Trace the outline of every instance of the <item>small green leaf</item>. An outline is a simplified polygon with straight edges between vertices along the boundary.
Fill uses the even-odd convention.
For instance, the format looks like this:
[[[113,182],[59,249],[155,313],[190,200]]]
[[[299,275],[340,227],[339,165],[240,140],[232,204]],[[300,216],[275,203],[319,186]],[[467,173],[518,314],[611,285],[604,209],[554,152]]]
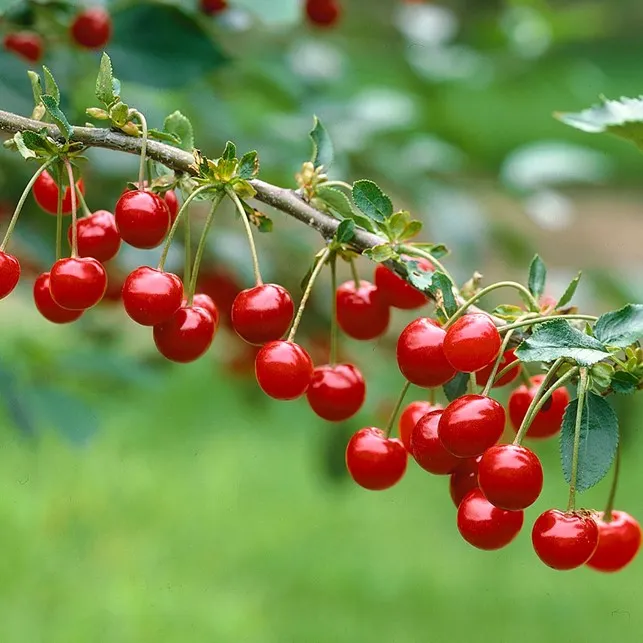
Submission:
[[[59,108],[58,104],[52,96],[43,93],[41,100],[45,108],[60,130],[66,141],[69,141],[73,133],[73,129],[63,112]]]
[[[382,223],[393,214],[393,207],[390,198],[384,194],[377,184],[372,181],[366,179],[357,181],[353,185],[352,194],[354,202],[361,211],[370,218],[378,222]]]
[[[153,128],[148,130],[148,138],[166,142],[176,146],[179,146],[181,142],[179,138],[176,135]]]
[[[404,242],[417,236],[421,231],[423,227],[423,223],[418,220],[412,220],[407,225],[402,233],[398,238],[398,242]]]
[[[525,310],[519,306],[511,305],[500,305],[493,310],[492,315],[509,321],[513,321],[517,319],[525,314]]]
[[[547,272],[546,267],[544,263],[537,253],[532,260],[529,270],[528,285],[529,290],[536,299],[540,298],[544,292]]]
[[[40,77],[37,73],[32,71],[27,71],[31,84],[33,93],[34,101],[34,105],[37,107],[41,102],[40,98],[41,98],[43,92]]]
[[[597,339],[607,345],[624,348],[640,339],[643,335],[643,304],[628,304],[619,310],[606,313],[599,318],[594,327],[594,334]]]
[[[334,153],[333,144],[327,131],[319,119],[315,115],[313,128],[309,134],[313,144],[313,149],[312,162],[315,168],[322,166],[327,170],[332,164]]]
[[[580,442],[576,487],[577,491],[582,492],[597,484],[609,471],[617,449],[619,440],[618,418],[607,400],[600,396],[588,391],[586,395],[582,411]],[[571,484],[571,474],[575,426],[578,404],[578,398],[569,403],[565,411],[562,427],[560,445],[562,465],[566,481]]]
[[[194,148],[194,137],[192,124],[187,117],[177,110],[165,118],[163,130],[177,137],[180,142],[179,147],[186,151],[192,151]]]
[[[555,308],[559,309],[563,307],[569,303],[572,299],[577,289],[582,274],[583,273],[579,272],[570,283],[561,297],[557,303]]]
[[[110,57],[103,52],[100,64],[95,89],[95,94],[98,100],[109,107],[119,98],[120,87],[114,84],[115,79],[113,75],[112,65]]]
[[[450,402],[464,395],[467,391],[469,380],[469,373],[458,372],[453,378],[443,385],[443,390],[449,402]]]
[[[597,386],[600,390],[599,392],[606,390],[610,385],[610,383],[614,374],[614,367],[610,364],[606,362],[600,362],[593,365],[590,370],[590,376],[593,385]]]
[[[315,196],[322,201],[334,211],[340,218],[350,218],[354,220],[357,225],[372,232],[377,232],[378,229],[374,222],[370,219],[354,210],[350,201],[346,194],[340,190],[332,187],[327,187],[322,184],[316,189]]]
[[[429,293],[432,284],[434,272],[423,270],[417,260],[413,259],[410,260],[404,259],[400,262],[407,267],[407,276],[410,283],[419,290],[425,293]]]
[[[58,86],[50,70],[45,66],[43,66],[43,70],[45,90],[45,94],[51,95],[55,100],[58,105],[60,102],[60,91]]]
[[[119,101],[111,107],[109,111],[109,115],[113,122],[117,127],[123,127],[128,123],[129,119],[129,109],[128,105],[120,101]]]
[[[369,248],[363,251],[363,255],[375,262],[380,263],[389,260],[394,257],[396,253],[392,246],[388,244],[382,244]]]
[[[411,221],[411,214],[407,211],[402,211],[395,213],[387,219],[386,226],[392,240],[398,240],[400,236],[404,233],[404,231]]]
[[[42,134],[30,131],[23,131],[22,134],[22,138],[25,145],[28,149],[36,151],[36,152],[41,151],[47,152],[50,148],[46,140]]]
[[[438,306],[443,308],[447,316],[450,317],[457,311],[458,307],[453,291],[454,285],[450,278],[440,271],[435,271],[431,282],[430,291],[434,297]]]
[[[639,379],[631,373],[624,371],[616,371],[611,380],[610,384],[614,392],[620,394],[631,394],[637,391],[639,383]]]
[[[91,117],[98,120],[110,120],[110,116],[108,112],[100,108],[92,107],[86,109],[86,113]]]
[[[240,178],[248,180],[256,177],[259,171],[259,161],[257,151],[250,151],[243,155],[240,161],[237,173]]]
[[[414,243],[413,246],[418,249],[424,250],[430,254],[437,259],[447,256],[450,252],[446,245],[439,243],[440,244],[426,243]]]
[[[36,158],[36,155],[34,151],[26,146],[21,132],[17,132],[14,136],[13,139],[15,142],[18,151],[25,160],[32,158]]]
[[[233,161],[236,157],[236,146],[233,142],[228,141],[222,154],[221,158],[225,161]]]
[[[349,243],[354,238],[355,232],[355,222],[351,219],[345,219],[340,222],[335,234],[335,239],[338,243],[342,244]]]

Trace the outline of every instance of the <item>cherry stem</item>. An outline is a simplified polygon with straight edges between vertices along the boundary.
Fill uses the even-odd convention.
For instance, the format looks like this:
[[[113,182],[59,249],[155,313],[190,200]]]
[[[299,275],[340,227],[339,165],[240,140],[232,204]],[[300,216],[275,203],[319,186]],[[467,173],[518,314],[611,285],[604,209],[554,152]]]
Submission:
[[[13,231],[14,230],[23,207],[30,192],[38,177],[56,160],[53,157],[37,169],[27,184],[17,204],[0,247],[0,251],[4,252]]]
[[[500,350],[486,384],[481,394],[484,396],[488,396],[491,389],[494,384],[499,377],[497,377],[498,370],[503,358],[513,331],[508,331],[503,339]],[[516,364],[512,362],[508,366],[516,367]]]
[[[520,375],[524,383],[528,388],[532,386],[531,376],[530,375],[527,371],[523,364]]]
[[[311,274],[307,284],[290,331],[287,338],[288,343],[293,341],[299,325],[301,321],[306,304],[312,291],[313,286],[316,280],[328,258],[331,252],[330,248],[327,246],[319,257],[315,266]]]
[[[494,380],[494,384],[500,380],[507,374],[511,371],[515,369],[520,369],[521,367],[518,361],[515,361],[508,364],[495,375]],[[531,384],[531,382],[528,383]]]
[[[556,319],[574,320],[597,321],[598,317],[590,315],[580,314],[572,314],[568,315],[557,315],[533,317],[510,324],[498,327],[498,331],[501,333],[518,328]]]
[[[79,187],[74,183],[75,191],[77,196],[81,207],[83,211],[84,216],[87,217],[91,216],[91,211],[88,207],[85,199]]]
[[[470,374],[469,372],[468,385],[468,390],[469,394],[475,394],[476,392],[477,387],[476,378],[475,372],[471,372]]]
[[[319,184],[319,187],[341,187],[346,189],[352,192],[352,187],[349,183],[339,180],[330,180],[332,181],[327,181]]]
[[[62,258],[62,239],[63,225],[62,216],[63,196],[64,192],[59,187],[57,200],[56,229],[56,261]],[[62,179],[59,172],[57,172],[57,179],[62,185]]]
[[[360,287],[360,280],[358,271],[354,260],[351,256],[350,261],[351,272],[356,289]]]
[[[435,405],[436,403],[436,389],[437,388],[433,387],[428,389],[428,400],[431,405]]]
[[[226,187],[226,191],[228,195],[234,203],[243,221],[251,252],[253,264],[253,268],[255,279],[255,283],[258,287],[264,283],[261,277],[257,253],[250,223],[242,203],[238,196],[231,187]]]
[[[387,438],[391,437],[390,436],[397,417],[406,395],[409,389],[411,383],[408,381],[406,381],[403,387],[397,400],[394,408],[390,416],[385,429],[384,432]]]
[[[71,199],[72,233],[71,248],[71,257],[73,258],[77,257],[77,206],[75,185],[75,181],[73,173],[73,169],[69,160],[65,158],[63,160],[67,173],[67,177],[69,182],[69,186]],[[59,192],[63,192],[60,189]]]
[[[184,275],[183,273],[184,283],[188,284],[191,282],[192,266],[191,230],[190,212],[188,210],[185,216],[184,223],[184,248],[185,252],[184,263]]]
[[[618,485],[620,470],[620,462],[621,458],[620,449],[620,444],[617,446],[614,463],[614,473],[606,506],[603,515],[603,522],[608,523],[613,520],[613,510],[616,493]]]
[[[139,169],[138,186],[138,190],[144,190],[145,182],[146,158],[148,134],[147,121],[143,114],[137,110],[132,110],[131,114],[139,120],[142,128],[142,137],[140,161]]]
[[[337,304],[337,298],[336,294],[337,286],[337,268],[336,264],[337,256],[335,252],[330,255],[331,287],[331,316],[330,339],[330,356],[329,360],[331,365],[335,365],[337,360],[338,342]]]
[[[412,245],[401,245],[399,248],[401,252],[408,255],[421,257],[430,261],[436,269],[444,273],[455,285],[455,281],[453,277],[440,261],[433,256],[430,252],[417,248]]]
[[[580,368],[580,381],[578,387],[577,409],[574,432],[574,440],[572,457],[570,491],[567,512],[571,512],[575,510],[576,487],[578,470],[578,463],[582,422],[585,397],[588,385],[588,372],[587,368]]]

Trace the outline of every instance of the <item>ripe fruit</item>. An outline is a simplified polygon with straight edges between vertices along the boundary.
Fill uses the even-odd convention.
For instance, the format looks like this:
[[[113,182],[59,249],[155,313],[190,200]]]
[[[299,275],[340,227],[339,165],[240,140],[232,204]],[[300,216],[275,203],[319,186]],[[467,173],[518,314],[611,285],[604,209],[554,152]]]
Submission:
[[[468,493],[459,505],[457,515],[457,526],[460,533],[467,542],[475,547],[485,550],[496,550],[508,545],[518,534],[523,524],[525,514],[521,511],[507,511],[494,506],[485,497],[480,489],[474,489]]]
[[[49,172],[45,170],[39,175],[34,184],[32,190],[34,198],[40,207],[46,212],[53,215],[57,215],[57,207],[59,191],[58,186]],[[62,214],[66,215],[71,213],[72,208],[70,187],[66,186],[63,194],[62,209]],[[81,193],[85,193],[84,183],[81,177],[76,183],[77,188]]]
[[[342,421],[348,419],[358,412],[365,400],[366,390],[364,379],[360,371],[352,364],[321,365],[314,369],[312,380],[306,394],[309,403],[313,411],[319,416],[329,421]]]
[[[34,300],[36,307],[43,317],[54,323],[60,324],[72,322],[76,320],[83,314],[84,310],[69,310],[61,307],[53,300],[50,290],[50,272],[45,272],[38,276],[34,283],[33,292]]]
[[[83,10],[77,14],[72,23],[70,30],[72,39],[80,46],[90,49],[101,49],[109,42],[112,30],[112,24],[110,15],[106,10],[100,7],[96,7]]]
[[[398,423],[398,427],[399,437],[407,450],[411,453],[411,437],[413,429],[420,418],[431,411],[443,410],[442,406],[438,404],[434,405],[427,401],[414,401],[407,405],[400,415]]]
[[[458,371],[470,373],[483,369],[495,360],[499,353],[502,341],[496,326],[488,315],[481,313],[471,313],[458,318],[448,329],[444,341],[444,352],[449,363]]]
[[[418,464],[428,472],[438,475],[445,475],[453,472],[461,461],[446,450],[438,437],[438,424],[443,411],[437,409],[421,417],[413,429],[411,437],[411,453]]]
[[[361,280],[358,288],[353,280],[340,285],[336,293],[337,315],[337,321],[340,327],[350,337],[360,340],[368,340],[376,338],[385,333],[388,327],[390,319],[390,309],[383,300],[380,292],[373,284],[365,280]]]
[[[236,297],[233,303],[231,313],[232,326],[239,336],[249,343],[259,345],[271,341],[280,339],[287,331],[293,319],[294,313],[294,305],[291,297],[287,290],[277,284],[263,284],[241,291]]]
[[[399,336],[397,346],[397,360],[400,370],[406,379],[416,385],[429,388],[439,386],[450,380],[456,373],[445,357],[443,346],[446,332],[434,321],[426,316],[415,320],[408,324]]]
[[[449,489],[452,500],[457,508],[464,498],[471,490],[479,488],[478,481],[478,466],[482,456],[475,458],[471,458],[461,459],[459,465],[451,475]]]
[[[99,210],[88,216],[77,221],[77,236],[78,256],[83,257],[92,257],[101,262],[109,261],[117,254],[121,244],[121,240],[113,214],[105,210]],[[71,246],[72,240],[72,225],[68,230],[68,240]]]
[[[534,418],[526,434],[527,438],[546,438],[557,434],[561,428],[565,409],[570,400],[569,392],[563,387],[555,390],[549,399]],[[544,378],[542,374],[530,378],[531,386],[522,385],[511,393],[508,403],[508,410],[512,427],[517,431],[527,412],[528,408]]]
[[[123,240],[134,247],[144,249],[150,249],[159,245],[168,233],[170,226],[170,213],[165,200],[155,193],[139,190],[132,190],[123,193],[116,204],[115,213],[116,224]]]
[[[599,532],[596,522],[589,514],[579,513],[567,513],[552,509],[544,512],[535,521],[532,531],[532,541],[535,552],[542,561],[551,568],[559,570],[567,570],[579,567],[588,561],[595,551],[598,544]]]
[[[227,0],[200,0],[200,5],[201,11],[209,15],[213,15],[221,12],[225,10],[228,5]]]
[[[641,528],[637,520],[627,513],[620,511],[612,511],[612,521],[605,523],[602,512],[593,517],[597,524],[599,533],[598,547],[586,564],[593,569],[604,572],[613,572],[621,570],[631,562],[637,554],[641,544]]]
[[[339,19],[341,12],[339,4],[334,0],[306,0],[305,10],[308,18],[311,23],[317,26],[326,27],[330,27],[336,24]]]
[[[36,63],[42,58],[44,47],[43,41],[40,35],[36,33],[27,31],[8,33],[4,38],[4,46],[6,50],[14,53],[25,60],[32,63]]]
[[[505,351],[498,367],[497,373],[499,373],[511,363],[516,363],[515,367],[510,370],[493,384],[492,388],[502,387],[514,381],[519,375],[521,368],[521,363],[515,355],[515,349],[512,348]],[[480,386],[485,386],[492,371],[494,362],[493,362],[486,367],[476,372],[476,383]]]
[[[381,293],[383,300],[390,306],[401,309],[416,309],[427,303],[428,297],[408,283],[394,272],[382,264],[378,264],[375,270],[375,274],[374,281],[376,286]],[[431,272],[435,269],[429,260],[422,258],[412,258],[402,254],[402,259],[412,259],[418,263],[421,269],[427,272]]]
[[[214,321],[210,313],[205,308],[185,306],[178,309],[169,320],[154,326],[153,335],[155,344],[160,353],[169,360],[181,363],[191,362],[202,356],[209,348],[213,340],[216,329]]]
[[[88,257],[84,258],[64,258],[57,261],[51,268],[49,282],[51,296],[58,305],[69,310],[83,310],[93,307],[102,299],[107,287],[107,276],[104,268],[100,262],[93,258]]]
[[[212,317],[216,328],[218,328],[220,315],[218,310],[213,300],[208,295],[201,293],[196,293],[193,298],[192,306],[202,308],[208,311]],[[185,306],[187,302],[183,302],[182,305]]]
[[[447,450],[459,458],[474,457],[480,455],[499,440],[503,432],[505,424],[505,411],[501,404],[491,398],[479,395],[465,395],[449,403],[440,419],[438,431],[440,439]]]
[[[177,197],[173,190],[168,190],[163,196],[164,199],[170,213],[171,224],[173,224],[178,214],[179,209],[179,205]]]
[[[507,444],[493,446],[485,451],[480,462],[478,472],[478,482],[486,498],[494,505],[502,509],[511,510],[519,510],[527,507],[534,503],[542,491],[543,483],[543,470],[540,461],[534,452],[522,446]]]
[[[369,490],[383,490],[389,488],[398,482],[404,474],[407,466],[407,452],[400,440],[393,438],[388,438],[382,430],[372,427],[367,427],[359,430],[351,438],[346,449],[346,466],[351,476],[356,483]]]
[[[257,354],[255,362],[255,372],[257,380],[262,390],[271,397],[282,400],[292,400],[301,396],[307,391],[313,376],[313,363],[307,352],[296,343],[283,340],[277,340],[265,344]]]
[[[15,288],[19,280],[21,272],[20,264],[17,258],[10,254],[0,251],[0,299],[7,297]]]
[[[123,286],[122,295],[124,308],[129,316],[136,322],[145,326],[153,326],[168,321],[181,306],[183,297],[183,285],[178,276],[172,273],[163,272],[143,265],[128,275]]]

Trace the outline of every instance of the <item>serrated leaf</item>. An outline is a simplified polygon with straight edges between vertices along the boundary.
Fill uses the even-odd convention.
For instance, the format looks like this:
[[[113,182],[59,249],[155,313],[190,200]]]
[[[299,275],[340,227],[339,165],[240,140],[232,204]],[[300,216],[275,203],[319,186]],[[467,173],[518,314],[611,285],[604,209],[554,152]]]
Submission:
[[[372,220],[365,216],[355,211],[347,195],[340,190],[332,187],[327,187],[322,184],[316,189],[315,196],[327,205],[338,215],[342,218],[350,218],[354,220],[357,225],[372,232],[377,232],[378,228]]]
[[[517,319],[525,314],[525,310],[519,306],[511,305],[500,305],[493,310],[492,315],[493,315],[502,319],[513,321]]]
[[[313,144],[313,149],[312,162],[315,167],[323,166],[326,171],[331,165],[333,160],[334,152],[332,141],[326,129],[318,118],[314,115],[314,125],[309,134]]]
[[[221,158],[225,161],[233,161],[236,157],[236,147],[234,143],[228,141],[222,154]]]
[[[28,76],[30,80],[34,99],[34,104],[36,107],[41,103],[40,99],[43,93],[42,88],[40,76],[36,72],[32,71],[28,71]]]
[[[608,401],[601,396],[588,391],[585,397],[582,411],[580,441],[576,486],[577,492],[583,492],[598,483],[609,471],[617,449],[619,440],[618,418]],[[578,398],[568,403],[563,420],[560,444],[562,466],[566,481],[571,484],[571,474],[575,427],[578,404]]]
[[[606,313],[599,318],[594,327],[594,334],[597,339],[607,345],[623,348],[639,340],[643,335],[643,305],[639,304],[629,304],[618,310]]]
[[[103,53],[101,59],[95,89],[95,94],[98,100],[109,107],[119,98],[120,92],[120,83],[114,78],[111,60],[107,54]]]
[[[589,366],[610,356],[604,345],[596,339],[585,334],[573,327],[565,319],[558,319],[535,325],[531,336],[524,340],[516,350],[516,356],[523,362],[551,362],[561,357],[568,358],[583,366]]]
[[[469,373],[458,372],[450,381],[443,385],[443,390],[449,402],[450,402],[464,395],[467,391],[469,380]]]
[[[186,151],[191,151],[194,147],[194,136],[192,124],[187,117],[178,110],[167,116],[164,122],[163,130],[177,137],[180,142],[179,147]]]
[[[257,151],[250,151],[241,156],[237,173],[240,178],[248,180],[256,177],[259,171],[259,161]]]
[[[579,272],[570,283],[561,297],[557,303],[555,308],[559,309],[563,307],[571,301],[577,289],[580,280],[583,272]]]
[[[639,379],[631,373],[624,371],[618,371],[613,374],[610,385],[615,393],[628,395],[638,391]]]
[[[60,102],[60,91],[58,86],[50,70],[45,66],[43,66],[44,86],[45,90],[44,93],[52,96],[58,105]]]
[[[382,223],[393,214],[393,206],[389,197],[381,190],[377,184],[369,180],[364,179],[357,181],[353,184],[352,195],[355,205],[368,217],[380,223]]]
[[[41,97],[41,101],[45,108],[60,130],[66,141],[69,141],[73,133],[73,129],[63,112],[60,109],[54,97],[44,93]]]
[[[529,270],[528,285],[529,290],[536,299],[540,298],[544,292],[547,272],[546,267],[544,263],[537,253],[532,260]]]
[[[26,146],[21,132],[17,132],[14,136],[13,139],[16,145],[18,151],[25,160],[32,158],[36,158],[35,152]]]
[[[338,243],[342,244],[349,243],[354,238],[355,234],[355,222],[351,219],[345,219],[340,222],[335,234],[335,239]]]
[[[368,248],[363,251],[363,255],[377,263],[387,261],[394,257],[396,253],[392,246],[388,244],[382,244],[369,248]]]
[[[25,145],[28,149],[36,151],[49,151],[49,146],[44,136],[39,133],[34,132],[30,131],[23,131],[22,134],[22,138]]]

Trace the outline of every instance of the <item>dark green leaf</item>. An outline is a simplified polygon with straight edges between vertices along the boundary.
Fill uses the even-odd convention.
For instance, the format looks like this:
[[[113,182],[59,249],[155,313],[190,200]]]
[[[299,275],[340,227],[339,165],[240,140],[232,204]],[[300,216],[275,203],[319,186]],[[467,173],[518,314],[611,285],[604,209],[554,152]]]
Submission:
[[[118,98],[118,94],[115,90],[113,73],[111,61],[107,54],[103,52],[100,64],[95,89],[95,94],[98,100],[108,107],[112,105]]]
[[[449,402],[454,400],[464,395],[467,391],[469,380],[469,373],[458,372],[449,382],[443,385],[443,390]]]
[[[49,146],[44,136],[38,133],[30,131],[23,131],[22,134],[22,138],[25,145],[28,149],[36,151],[45,151],[49,150]]]
[[[256,177],[259,171],[259,161],[257,151],[251,151],[244,154],[240,160],[237,174],[241,178],[248,180]]]
[[[176,135],[153,128],[148,130],[148,138],[166,142],[167,142],[173,145],[179,146],[181,141],[179,139]]]
[[[595,337],[606,345],[620,347],[625,347],[639,340],[643,335],[643,305],[639,304],[629,304],[618,310],[606,313],[599,318],[594,327],[594,333]]]
[[[165,119],[163,128],[165,132],[172,134],[177,137],[180,142],[179,148],[188,151],[192,151],[194,147],[194,137],[192,124],[187,117],[177,110],[171,114]]]
[[[431,282],[430,291],[433,295],[438,306],[443,308],[447,316],[450,317],[457,311],[458,307],[453,291],[454,285],[450,278],[440,271],[433,272],[433,278]]]
[[[377,232],[378,228],[372,220],[354,210],[348,197],[341,190],[331,187],[325,187],[323,184],[316,189],[316,197],[321,200],[342,218],[350,218],[354,220],[357,225],[372,232]]]
[[[378,222],[382,223],[393,214],[393,207],[390,198],[384,194],[377,184],[369,180],[358,180],[353,185],[352,195],[355,205],[365,214],[370,218]]]
[[[415,243],[411,245],[419,250],[424,250],[430,254],[437,259],[439,259],[449,254],[450,252],[446,245],[439,243],[440,244],[424,243]]]
[[[315,115],[314,120],[314,126],[309,134],[313,144],[313,149],[312,162],[315,167],[323,166],[327,170],[332,164],[334,152],[332,142],[327,131],[319,119]]]
[[[45,66],[43,66],[44,84],[45,89],[44,93],[52,96],[58,105],[60,102],[60,91],[51,71]]]
[[[396,253],[392,246],[388,244],[381,244],[367,249],[363,251],[363,254],[373,261],[379,263],[386,261],[394,257]]]
[[[579,272],[570,283],[563,294],[560,298],[556,305],[556,309],[560,309],[569,303],[572,299],[577,289],[582,274],[583,273]]]
[[[36,158],[35,152],[26,145],[21,132],[17,132],[14,136],[13,139],[19,152],[24,159],[27,160],[31,158]]]
[[[544,263],[537,253],[532,260],[529,270],[528,284],[529,290],[536,299],[540,298],[544,292],[547,271]]]
[[[354,238],[355,232],[355,222],[351,219],[344,219],[339,225],[335,234],[335,239],[338,243],[342,244],[349,243]]]
[[[41,100],[45,108],[56,124],[67,141],[70,139],[73,133],[73,129],[63,112],[60,109],[56,100],[51,96],[43,93]]]
[[[236,157],[236,147],[234,143],[228,141],[222,154],[222,159],[226,161],[233,161]]]
[[[610,384],[615,393],[622,394],[631,394],[637,391],[639,383],[639,379],[631,373],[624,371],[616,371],[611,380]]]

